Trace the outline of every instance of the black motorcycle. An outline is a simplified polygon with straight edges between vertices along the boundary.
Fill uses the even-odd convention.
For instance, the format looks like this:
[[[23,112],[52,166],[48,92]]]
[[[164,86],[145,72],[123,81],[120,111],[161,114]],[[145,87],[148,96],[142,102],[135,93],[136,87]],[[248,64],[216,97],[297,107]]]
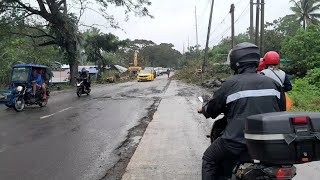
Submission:
[[[81,97],[81,95],[85,94],[89,95],[91,91],[91,89],[90,88],[85,86],[85,81],[89,80],[85,78],[77,78],[77,82],[76,85],[77,89],[76,92],[78,97]]]
[[[245,137],[247,141],[248,152],[243,152],[238,160],[226,160],[222,163],[224,172],[224,179],[233,180],[286,180],[291,180],[296,174],[296,168],[293,164],[300,164],[319,160],[320,138],[319,127],[320,113],[291,113],[282,112],[278,113],[271,113],[253,116],[248,117],[246,124]],[[210,138],[211,143],[220,136],[221,136],[227,124],[227,120],[225,116],[222,116],[222,118],[215,121],[212,127],[211,132],[206,138]],[[206,97],[199,97],[199,100],[204,104],[210,100]],[[283,134],[279,134],[280,130]]]
[[[21,84],[19,87],[18,85],[14,94],[15,97],[13,107],[17,112],[20,112],[24,110],[25,106],[38,105],[41,107],[42,107],[46,106],[48,102],[48,98],[50,94],[50,92],[49,88],[46,88],[46,92],[43,92],[43,90],[38,88],[34,96],[33,91],[33,89],[31,85],[25,85]],[[46,93],[47,97],[46,99],[43,99],[44,93]]]

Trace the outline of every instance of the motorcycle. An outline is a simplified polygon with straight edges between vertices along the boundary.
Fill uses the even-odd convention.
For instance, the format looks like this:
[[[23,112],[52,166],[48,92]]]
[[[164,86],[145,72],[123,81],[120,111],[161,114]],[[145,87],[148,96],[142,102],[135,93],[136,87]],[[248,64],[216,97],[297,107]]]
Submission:
[[[49,97],[50,91],[48,87],[46,88],[46,92],[44,92],[39,88],[33,96],[33,89],[32,85],[33,81],[32,72],[36,71],[40,72],[41,71],[45,73],[48,71],[48,67],[43,65],[33,64],[18,64],[13,66],[12,71],[11,78],[11,82],[8,90],[0,90],[0,104],[5,104],[9,108],[14,108],[15,111],[19,112],[23,111],[26,106],[37,105],[41,107],[46,106],[48,102],[48,98],[43,99],[44,93]]]
[[[76,88],[77,87],[76,93],[78,97],[81,97],[81,95],[85,94],[89,95],[91,91],[91,89],[87,89],[84,84],[84,81],[88,79],[85,79],[77,78]]]
[[[249,152],[243,152],[237,160],[225,160],[222,164],[224,172],[225,177],[221,179],[230,180],[291,180],[296,174],[296,168],[293,164],[263,163],[258,160],[253,160],[251,157]],[[210,135],[207,135],[207,138],[209,138],[212,144],[217,138],[221,136],[224,130],[227,125],[227,121],[226,116],[223,115],[223,117],[215,121],[212,127]],[[209,101],[209,97],[199,97],[200,102],[204,105]]]
[[[35,95],[31,94],[33,90],[31,86],[18,86],[16,90],[16,91],[13,109],[14,108],[17,112],[22,112],[25,107],[25,105],[29,106],[34,105],[38,105],[41,107],[42,107],[46,106],[48,102],[48,98],[47,99],[43,99],[44,93],[42,90],[37,90]],[[48,97],[49,97],[50,93],[50,91],[47,87],[45,92],[47,96]]]

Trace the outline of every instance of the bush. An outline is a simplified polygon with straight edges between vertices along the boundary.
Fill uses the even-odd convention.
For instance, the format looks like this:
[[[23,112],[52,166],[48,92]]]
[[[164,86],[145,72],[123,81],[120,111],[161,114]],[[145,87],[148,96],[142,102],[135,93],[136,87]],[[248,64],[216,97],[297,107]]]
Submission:
[[[316,67],[320,67],[320,41],[319,36],[320,26],[316,25],[308,26],[307,30],[300,29],[295,36],[286,38],[282,45],[282,54],[288,61],[287,68],[286,66],[287,71],[301,78],[302,78],[307,74],[308,70],[312,69]]]
[[[230,64],[211,64],[210,66],[209,64],[207,71],[207,75],[206,79],[216,78],[221,79],[225,79],[231,76],[233,74],[231,73],[232,71],[229,65]]]
[[[310,84],[312,84],[318,87],[319,89],[320,87],[320,68],[317,68],[310,70],[305,78],[309,83]]]
[[[201,82],[201,64],[198,62],[192,62],[192,61],[187,63],[184,67],[175,73],[175,79],[187,81],[185,82],[190,83],[200,84]],[[228,78],[231,74],[231,70],[228,64],[216,64],[210,63],[212,64],[209,64],[206,71],[207,71],[206,75],[203,80],[218,79],[223,79]]]
[[[293,106],[292,111],[306,111],[319,112],[320,110],[320,105],[319,107],[320,101],[320,88],[308,82],[307,78],[303,78],[305,79],[296,79],[293,85],[293,90],[289,93],[289,97],[293,100]]]

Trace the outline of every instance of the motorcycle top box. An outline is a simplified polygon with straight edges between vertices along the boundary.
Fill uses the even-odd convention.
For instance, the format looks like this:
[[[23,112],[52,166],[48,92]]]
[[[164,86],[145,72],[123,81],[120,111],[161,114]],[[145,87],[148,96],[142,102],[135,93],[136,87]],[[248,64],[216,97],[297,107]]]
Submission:
[[[275,113],[270,113],[251,116],[247,118],[245,126],[245,136],[247,143],[248,149],[252,159],[258,160],[262,163],[277,164],[297,164],[320,160],[320,113],[296,113],[279,112]]]

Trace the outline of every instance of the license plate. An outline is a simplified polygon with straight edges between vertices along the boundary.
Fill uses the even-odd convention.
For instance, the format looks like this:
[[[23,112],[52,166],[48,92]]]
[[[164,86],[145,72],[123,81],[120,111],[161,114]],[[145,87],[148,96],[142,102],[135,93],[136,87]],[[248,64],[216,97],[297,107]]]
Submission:
[[[142,78],[142,80],[146,80],[146,78]]]

